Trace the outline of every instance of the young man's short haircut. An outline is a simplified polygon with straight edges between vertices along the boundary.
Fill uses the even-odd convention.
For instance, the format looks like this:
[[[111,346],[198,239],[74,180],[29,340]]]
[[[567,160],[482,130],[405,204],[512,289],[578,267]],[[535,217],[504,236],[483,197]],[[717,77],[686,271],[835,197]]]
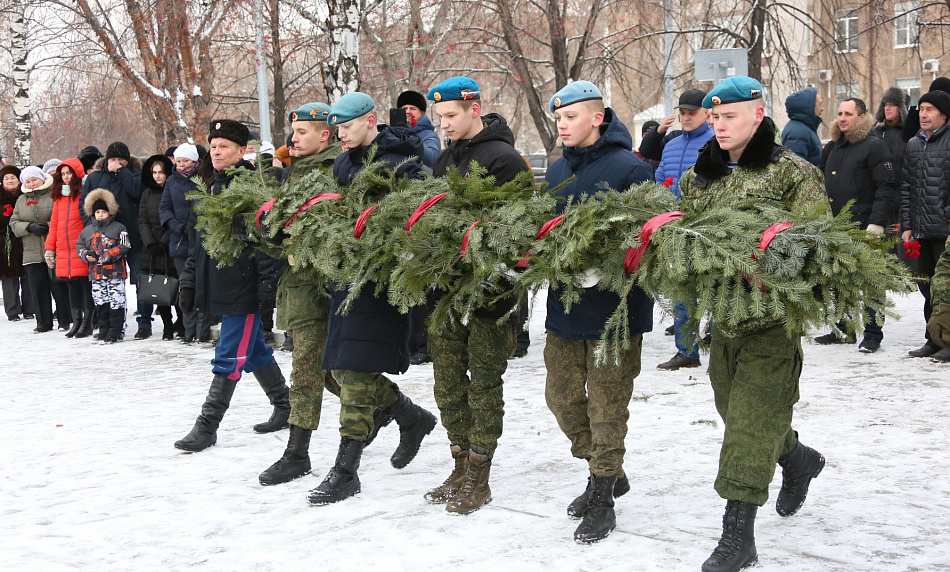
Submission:
[[[866,103],[862,100],[858,98],[848,98],[843,100],[843,102],[849,101],[854,103],[856,108],[857,114],[860,115],[867,113],[867,107]]]
[[[592,99],[584,102],[592,113],[605,113],[605,107],[604,103],[602,99]]]

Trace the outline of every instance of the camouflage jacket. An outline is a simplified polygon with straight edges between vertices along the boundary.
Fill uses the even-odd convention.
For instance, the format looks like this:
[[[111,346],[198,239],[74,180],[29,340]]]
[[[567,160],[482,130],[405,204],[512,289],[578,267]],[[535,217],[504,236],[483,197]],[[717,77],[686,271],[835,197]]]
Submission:
[[[700,210],[740,203],[753,199],[787,210],[797,215],[803,213],[812,203],[824,203],[830,217],[830,208],[824,186],[823,176],[819,169],[787,148],[775,143],[775,124],[766,116],[746,147],[736,166],[730,172],[727,153],[721,149],[716,138],[711,139],[701,150],[695,165],[686,171],[680,181],[683,210]],[[741,323],[733,331],[723,331],[726,336],[744,335],[778,325],[780,321],[770,318],[757,318]]]
[[[290,264],[283,274],[278,285],[277,298],[277,325],[280,329],[291,330],[305,326],[317,321],[324,321],[328,319],[330,290],[313,270],[296,268],[290,260]],[[321,152],[311,156],[293,158],[287,183],[292,183],[314,169],[323,169],[331,172],[335,158],[343,151],[339,142],[335,142]]]
[[[932,303],[934,307],[941,304],[950,304],[950,238],[948,238],[946,248],[937,263],[935,273],[931,280],[931,285]]]

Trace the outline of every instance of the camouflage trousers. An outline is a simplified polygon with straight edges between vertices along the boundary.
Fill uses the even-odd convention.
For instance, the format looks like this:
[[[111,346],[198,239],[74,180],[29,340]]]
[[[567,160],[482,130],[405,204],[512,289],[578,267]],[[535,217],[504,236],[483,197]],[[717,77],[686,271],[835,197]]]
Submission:
[[[433,360],[434,396],[440,411],[442,424],[446,429],[451,443],[492,458],[503,429],[504,406],[502,377],[507,369],[508,359],[515,347],[515,327],[508,321],[498,326],[493,319],[482,319],[473,317],[467,325],[457,323],[438,333],[430,332],[427,348]]]
[[[768,499],[768,488],[773,478],[778,458],[791,450],[797,440],[791,426],[794,404],[799,400],[799,382],[803,361],[800,337],[788,338],[783,326],[776,326],[750,334],[733,338],[714,334],[710,352],[709,373],[717,409],[724,423],[725,428],[715,489],[723,499],[751,503],[762,507]]]
[[[290,401],[291,405],[290,424],[306,429],[314,430],[318,428],[321,414],[324,386],[332,395],[340,396],[340,387],[329,371],[322,370],[322,360],[323,348],[327,335],[327,320],[322,320],[302,326],[298,326],[294,331],[293,368],[291,374]]]
[[[571,452],[574,457],[588,459],[590,471],[597,476],[619,476],[624,473],[622,468],[629,413],[628,407],[632,394],[635,379],[641,368],[642,335],[632,336],[630,348],[621,354],[619,365],[612,362],[597,366],[595,353],[601,342],[597,340],[568,341],[551,332],[547,332],[544,360],[547,371],[545,396],[548,407],[554,415],[560,428],[571,442]]]
[[[381,373],[372,373],[347,370],[332,370],[332,377],[340,384],[340,436],[364,442],[371,434],[374,428],[373,415],[377,408],[386,409],[396,403],[400,393],[397,385]]]

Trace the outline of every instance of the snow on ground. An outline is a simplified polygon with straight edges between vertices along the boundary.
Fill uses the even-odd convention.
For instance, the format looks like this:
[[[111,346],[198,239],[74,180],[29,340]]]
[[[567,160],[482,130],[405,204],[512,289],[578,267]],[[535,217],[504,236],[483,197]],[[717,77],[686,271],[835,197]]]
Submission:
[[[271,410],[252,376],[241,382],[219,433],[217,446],[197,454],[183,454],[172,445],[190,429],[209,386],[211,349],[152,339],[102,346],[88,340],[67,340],[60,333],[32,334],[34,322],[0,323],[0,381],[5,403],[0,420],[0,570],[365,570],[698,570],[718,540],[724,503],[713,490],[722,431],[704,367],[667,373],[653,369],[674,354],[672,339],[662,333],[671,320],[658,311],[655,331],[645,337],[642,374],[637,377],[627,439],[626,469],[633,490],[617,502],[618,529],[602,543],[581,547],[571,540],[576,523],[565,515],[565,507],[585,487],[586,465],[570,457],[569,446],[543,401],[543,295],[534,305],[529,356],[511,362],[506,379],[505,431],[492,470],[493,503],[470,516],[456,516],[423,501],[422,493],[441,482],[452,468],[444,429],[438,426],[409,467],[397,471],[388,463],[399,437],[393,423],[364,454],[360,471],[363,493],[344,502],[324,507],[308,507],[305,494],[323,479],[336,454],[338,399],[327,394],[322,427],[314,434],[311,450],[314,474],[277,487],[260,487],[257,475],[281,455],[288,432],[257,436],[250,426],[267,418]],[[875,355],[860,354],[855,346],[822,347],[808,343],[795,424],[803,442],[823,452],[828,462],[798,516],[781,519],[772,507],[782,476],[776,474],[769,504],[760,509],[755,529],[761,571],[950,570],[950,482],[947,478],[947,404],[950,400],[950,366],[904,356],[922,343],[922,298],[917,293],[895,300],[903,321],[888,320],[883,349]],[[408,396],[437,414],[431,388],[431,365],[414,367],[397,381]],[[279,365],[289,374],[290,354],[278,352]]]

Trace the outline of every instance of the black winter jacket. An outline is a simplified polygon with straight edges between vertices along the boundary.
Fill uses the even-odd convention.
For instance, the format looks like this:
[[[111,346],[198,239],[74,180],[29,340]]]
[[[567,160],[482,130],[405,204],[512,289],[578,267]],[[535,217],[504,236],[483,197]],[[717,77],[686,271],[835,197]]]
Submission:
[[[826,189],[833,214],[837,215],[849,200],[855,201],[851,208],[852,220],[859,223],[863,229],[870,224],[885,226],[892,222],[892,214],[898,207],[898,194],[894,162],[886,145],[879,139],[870,135],[871,114],[865,114],[864,119],[859,121],[846,133],[841,132],[836,122],[832,129],[832,140],[826,145],[821,157],[821,169],[824,173]]]
[[[260,302],[274,306],[278,279],[283,271],[284,263],[255,250],[249,246],[245,248],[232,265],[219,268],[217,261],[212,259],[203,246],[203,233],[196,230],[196,215],[192,210],[188,226],[189,254],[180,281],[180,288],[193,288],[195,292],[195,309],[206,313],[236,315],[257,313]],[[214,171],[210,187],[214,195],[229,185],[234,176],[224,172]],[[234,167],[254,170],[253,164],[242,160]]]
[[[872,135],[882,140],[888,148],[895,167],[895,178],[899,190],[903,174],[903,165],[907,142],[903,139],[903,126],[900,124],[891,126],[884,124],[878,124],[872,130]]]
[[[334,161],[333,174],[342,185],[348,185],[359,171],[364,167],[364,161],[372,146],[378,146],[374,161],[384,161],[393,169],[408,157],[421,157],[424,151],[421,139],[415,134],[403,127],[392,127],[380,124],[378,127],[379,133],[370,146],[359,146],[344,152]],[[422,168],[422,164],[418,160],[408,163],[399,168],[397,175],[409,177],[417,177]]]
[[[933,132],[928,141],[922,131],[908,142],[905,154],[901,187],[901,231],[911,230],[915,238],[932,239],[947,238],[950,221],[950,134],[950,124],[946,124]]]
[[[186,198],[186,194],[196,190],[197,186],[191,179],[185,177],[176,170],[167,178],[160,205],[160,222],[170,231],[169,238],[169,252],[172,257],[187,257],[189,252],[188,233],[188,223],[192,210],[192,201]]]
[[[115,216],[116,220],[126,227],[133,251],[139,251],[143,248],[138,227],[138,210],[143,188],[141,182],[141,164],[137,158],[133,157],[128,166],[124,167],[113,173],[108,171],[105,158],[99,159],[94,170],[88,174],[84,181],[79,204],[85,204],[86,196],[93,190],[100,188],[105,188],[113,194],[119,206],[119,211]],[[86,226],[90,225],[95,219],[89,216],[83,211],[81,215]]]
[[[322,365],[325,370],[339,369],[372,373],[402,374],[409,366],[408,340],[411,328],[411,316],[400,314],[384,295],[381,299],[375,296],[376,283],[368,282],[345,315],[340,315],[339,311],[348,294],[346,289],[335,289],[331,295],[331,307]],[[423,145],[418,136],[403,128],[392,128],[380,124],[379,133],[373,142],[378,148],[375,158],[386,162],[393,168],[410,156],[422,157]],[[342,153],[334,162],[333,173],[343,186],[349,184],[363,167],[363,161],[370,146],[360,146]],[[407,177],[419,176],[422,164],[417,161],[403,166],[398,172]]]
[[[456,166],[464,176],[470,173],[473,161],[487,170],[489,175],[494,176],[496,186],[500,186],[515,179],[519,173],[530,170],[525,160],[514,147],[514,136],[504,118],[493,112],[482,117],[484,129],[471,140],[460,140],[451,142],[448,147],[439,154],[432,173],[436,176],[445,176],[452,166]],[[478,318],[496,320],[510,311],[518,301],[514,298],[508,297],[497,302],[490,307],[477,308],[474,312]]]
[[[140,260],[139,269],[144,272],[153,272],[159,274],[167,274],[178,277],[169,255],[170,230],[161,225],[160,214],[160,207],[165,186],[156,184],[152,174],[153,165],[157,162],[161,162],[169,178],[173,170],[172,162],[162,154],[150,157],[145,163],[142,172],[143,193],[139,204],[138,227],[142,242],[142,255]],[[153,254],[148,250],[151,244],[159,244],[162,252],[158,254]]]
[[[588,196],[608,188],[622,192],[634,184],[653,180],[652,169],[631,152],[632,139],[626,127],[608,107],[601,130],[601,136],[592,146],[580,148],[563,147],[564,156],[550,166],[546,175],[546,181],[552,187],[574,176],[576,180],[557,192],[557,196],[569,198]],[[546,329],[569,341],[600,339],[604,325],[619,305],[620,299],[615,293],[598,289],[596,286],[583,291],[580,302],[573,304],[569,315],[560,299],[562,292],[561,288],[551,288],[548,293],[547,304]],[[653,322],[653,301],[640,287],[634,287],[628,297],[630,334],[635,335],[651,331]],[[561,215],[566,205],[559,202],[556,212]]]

